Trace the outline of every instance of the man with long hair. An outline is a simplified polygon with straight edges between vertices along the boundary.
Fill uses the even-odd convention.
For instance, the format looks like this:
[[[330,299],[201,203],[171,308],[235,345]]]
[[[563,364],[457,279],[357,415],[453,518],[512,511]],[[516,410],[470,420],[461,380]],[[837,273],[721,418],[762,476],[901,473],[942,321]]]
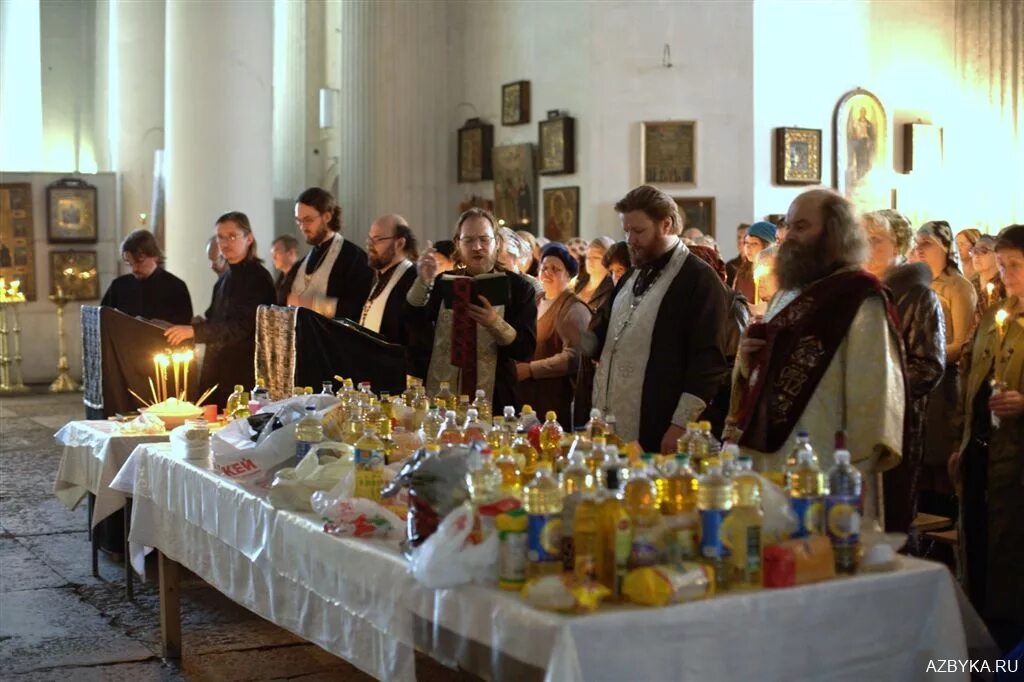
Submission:
[[[780,289],[770,304],[763,323],[750,326],[740,345],[736,366],[730,424],[725,434],[754,456],[759,469],[771,472],[782,468],[796,432],[807,431],[824,470],[832,467],[835,433],[845,430],[853,464],[865,474],[864,517],[871,524],[878,516],[878,493],[875,474],[896,466],[902,455],[906,396],[900,335],[892,302],[877,278],[862,270],[867,254],[867,242],[851,203],[832,191],[819,189],[803,193],[792,202],[787,219],[790,230],[787,240],[778,247],[775,269]]]
[[[119,277],[112,281],[100,304],[114,308],[129,315],[168,322],[172,324],[188,324],[192,317],[192,304],[187,286],[183,281],[164,269],[164,256],[153,234],[147,230],[138,229],[131,232],[121,243],[121,253],[123,261],[130,269],[131,273]]]
[[[521,276],[502,267],[497,259],[504,246],[494,216],[483,208],[469,208],[457,220],[455,236],[454,271],[442,275],[432,248],[428,247],[417,263],[417,277],[407,295],[407,312],[412,330],[418,338],[426,339],[430,357],[417,358],[416,367],[425,369],[427,393],[433,396],[442,382],[450,383],[453,392],[473,396],[479,388],[491,399],[496,411],[507,405],[519,406],[516,393],[516,363],[533,359],[536,341],[536,306],[533,287]],[[470,278],[483,279],[490,275],[488,285],[497,288],[508,301],[503,305],[474,292],[475,284]],[[449,275],[461,277],[454,281]]]

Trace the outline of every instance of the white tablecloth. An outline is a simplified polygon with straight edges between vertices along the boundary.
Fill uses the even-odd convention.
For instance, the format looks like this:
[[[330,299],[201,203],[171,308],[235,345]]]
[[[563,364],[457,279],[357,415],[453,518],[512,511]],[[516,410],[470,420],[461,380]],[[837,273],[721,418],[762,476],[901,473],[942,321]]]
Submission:
[[[425,641],[416,624],[432,623],[435,642],[452,633],[492,651],[490,670],[476,671],[494,679],[513,679],[497,653],[545,672],[549,681],[604,680],[907,680],[928,679],[928,660],[967,658],[964,617],[973,633],[977,620],[943,565],[903,558],[900,570],[887,574],[865,575],[797,588],[734,595],[660,609],[620,607],[587,616],[566,616],[529,609],[516,595],[477,585],[438,591],[422,588],[408,575],[405,560],[386,543],[329,537],[316,517],[273,509],[265,500],[210,471],[173,457],[167,444],[139,446],[111,485],[134,496],[131,542],[158,548],[246,607],[383,679],[411,679],[415,676],[412,649]]]
[[[92,524],[97,523],[124,506],[126,496],[123,492],[111,490],[108,486],[134,449],[140,444],[167,441],[168,435],[144,436],[123,436],[114,434],[115,422],[103,420],[82,420],[69,422],[55,434],[56,440],[64,446],[54,486],[54,494],[69,508],[75,508],[88,491],[96,495]]]

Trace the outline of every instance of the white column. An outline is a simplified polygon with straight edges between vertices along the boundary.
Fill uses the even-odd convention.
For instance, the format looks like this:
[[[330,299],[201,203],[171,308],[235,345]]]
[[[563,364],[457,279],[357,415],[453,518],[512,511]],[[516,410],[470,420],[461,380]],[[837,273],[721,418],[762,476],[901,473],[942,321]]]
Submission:
[[[40,12],[38,0],[12,0],[0,3],[0,62],[0,168],[7,172],[39,170],[42,166],[42,98]]]
[[[250,217],[261,256],[268,256],[273,231],[272,134],[272,87],[273,4],[269,2],[233,2],[229,0],[214,0],[202,3],[178,1],[166,3],[166,64],[165,106],[167,187],[166,242],[168,269],[187,282],[196,311],[203,311],[209,302],[214,280],[205,253],[205,243],[214,231],[214,222],[220,214],[233,210],[243,211]]]
[[[161,0],[138,2],[134,0],[109,0],[109,66],[107,100],[110,168],[118,173],[121,221],[115,236],[118,241],[132,230],[142,226],[153,229],[150,216],[143,224],[139,216],[150,213],[153,185],[154,152],[164,146],[164,74],[165,2]]]

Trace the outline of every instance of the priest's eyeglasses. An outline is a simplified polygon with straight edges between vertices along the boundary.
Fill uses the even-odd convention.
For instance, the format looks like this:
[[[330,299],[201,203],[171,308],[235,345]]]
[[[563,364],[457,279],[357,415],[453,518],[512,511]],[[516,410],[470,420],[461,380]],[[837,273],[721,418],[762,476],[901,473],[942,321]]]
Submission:
[[[493,236],[486,235],[475,237],[464,236],[459,239],[460,243],[467,247],[471,247],[477,244],[479,244],[484,247],[489,246],[494,240]]]
[[[365,242],[369,245],[375,245],[379,243],[395,239],[398,238],[394,235],[390,236],[382,237],[376,237],[368,236]]]

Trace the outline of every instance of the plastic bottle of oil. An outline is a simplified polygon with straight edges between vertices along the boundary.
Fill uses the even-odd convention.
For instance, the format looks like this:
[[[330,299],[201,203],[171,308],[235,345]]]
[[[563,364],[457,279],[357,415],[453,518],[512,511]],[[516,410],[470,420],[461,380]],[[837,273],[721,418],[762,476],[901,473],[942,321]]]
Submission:
[[[596,490],[595,477],[587,465],[581,452],[577,450],[572,455],[567,466],[559,475],[560,487],[564,496],[568,496],[579,492]]]
[[[367,424],[361,437],[355,444],[354,496],[377,501],[381,501],[381,489],[383,485],[383,475],[384,455],[382,451],[383,444],[376,434],[371,424]]]
[[[561,455],[561,444],[563,432],[562,428],[557,420],[557,414],[553,411],[548,411],[545,416],[546,420],[541,428],[540,435],[541,456],[542,460],[551,463],[554,467],[556,459]]]
[[[486,423],[490,423],[492,419],[492,406],[490,400],[487,398],[486,393],[482,388],[475,391],[475,398],[471,406],[477,409],[480,420]]]
[[[850,452],[844,448],[845,443],[837,443],[837,448],[834,454],[834,465],[828,473],[828,494],[825,498],[825,512],[826,528],[834,550],[835,568],[838,573],[855,573],[859,562],[860,544],[860,521],[862,476],[858,469],[850,464]],[[837,434],[837,442],[841,438]]]
[[[527,432],[536,424],[540,423],[539,418],[530,404],[523,404],[520,414],[517,428],[521,428]]]
[[[723,475],[731,478],[738,472],[737,463],[737,459],[739,455],[739,448],[734,444],[726,444],[722,449],[720,453],[720,459]]]
[[[687,432],[691,433],[688,442],[688,451],[690,455],[690,463],[694,470],[700,475],[706,474],[706,461],[709,456],[709,444],[703,436],[698,422],[689,422],[687,425]]]
[[[699,556],[699,516],[697,508],[698,477],[689,465],[689,454],[676,454],[674,471],[666,478],[666,493],[660,508],[666,528],[666,549],[670,563],[675,564],[685,560],[696,560]]]
[[[506,435],[504,417],[498,415],[493,417],[490,429],[487,435],[487,442],[490,447],[496,451],[504,445],[511,445],[505,439]]]
[[[712,458],[708,463],[708,473],[699,479],[697,501],[701,519],[701,560],[710,565],[714,571],[716,589],[727,589],[729,581],[729,552],[722,535],[722,528],[734,502],[733,482],[722,474],[717,458]]]
[[[234,413],[237,408],[243,392],[244,392],[244,385],[235,385],[233,391],[229,396],[227,400],[224,412],[229,418],[233,418]]]
[[[523,507],[528,515],[527,564],[527,579],[559,573],[562,569],[561,550],[561,528],[562,498],[557,481],[552,475],[550,462],[538,462],[534,476],[523,488]]]
[[[586,463],[588,468],[596,478],[600,472],[600,469],[605,460],[606,452],[606,441],[603,435],[593,437],[590,450],[586,457]]]
[[[439,383],[439,388],[434,398],[434,404],[438,406],[443,413],[449,410],[455,410],[457,403],[457,398],[451,391],[449,383],[443,381]]]
[[[467,487],[470,494],[470,498],[474,505],[488,504],[501,498],[502,482],[502,474],[493,459],[493,453],[488,447],[479,452],[480,459],[478,465],[467,472],[466,479]]]
[[[467,412],[470,406],[470,397],[465,394],[460,394],[458,397],[458,401],[455,410],[457,419],[460,423],[464,423],[467,415]]]
[[[586,490],[576,506],[573,524],[573,542],[574,560],[573,571],[578,581],[598,580],[603,568],[604,553],[602,549],[600,526],[600,507],[596,490]]]
[[[503,444],[497,450],[497,457],[495,461],[495,465],[501,473],[502,481],[501,487],[503,496],[510,497],[520,497],[522,486],[522,475],[515,458],[509,445]]]
[[[469,444],[474,442],[485,443],[487,442],[486,426],[479,418],[476,408],[471,407],[467,409],[465,422],[463,428],[463,442]]]
[[[592,408],[590,412],[590,416],[589,420],[585,426],[586,437],[592,442],[596,438],[600,437],[606,439],[607,433],[607,424],[599,408]]]
[[[441,447],[459,444],[463,443],[463,433],[457,421],[456,413],[452,410],[448,410],[445,414],[445,420],[438,434],[438,442],[443,446]]]
[[[613,452],[611,456],[615,461],[614,466],[603,467],[605,488],[598,505],[600,541],[600,558],[597,563],[597,580],[611,591],[609,601],[622,601],[622,583],[627,572],[632,545],[632,527],[622,499],[619,485],[617,453]],[[614,451],[616,446],[610,446],[609,450]]]
[[[639,567],[656,565],[661,557],[662,551],[662,526],[658,507],[656,486],[649,474],[651,467],[651,454],[643,454],[640,459],[632,463],[629,477],[624,490],[624,505],[632,526],[631,548],[628,565],[630,569]]]
[[[733,478],[734,487],[734,505],[723,525],[723,536],[731,550],[730,563],[731,567],[730,586],[736,589],[759,589],[762,585],[762,531],[764,516],[761,506],[761,489],[760,480],[753,472],[751,458],[747,455],[740,455]]]
[[[521,472],[522,476],[522,481],[524,485],[533,479],[537,464],[540,458],[538,452],[534,449],[529,440],[527,432],[519,428],[516,433],[512,445],[512,453]]]
[[[606,412],[604,417],[606,433],[605,434],[607,445],[613,445],[620,449],[624,444],[618,434],[617,429],[617,420],[614,414],[610,412]]]
[[[790,503],[799,523],[797,530],[793,534],[794,538],[805,537],[812,534],[823,534],[823,498],[825,489],[823,472],[819,469],[817,458],[809,442],[808,433],[800,432],[797,438],[797,445],[794,449],[796,463],[787,469],[787,490],[789,494]]]
[[[248,392],[242,391],[237,405],[232,415],[233,419],[246,419],[252,415],[249,407],[250,395]]]

